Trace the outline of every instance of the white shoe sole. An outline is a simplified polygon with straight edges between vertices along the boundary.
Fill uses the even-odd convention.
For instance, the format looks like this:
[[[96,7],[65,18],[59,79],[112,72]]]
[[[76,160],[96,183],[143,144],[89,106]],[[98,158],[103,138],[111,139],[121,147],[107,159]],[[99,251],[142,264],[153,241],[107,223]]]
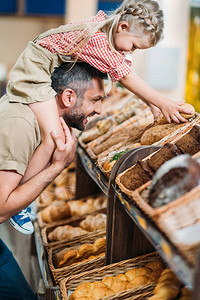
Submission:
[[[29,230],[21,227],[19,225],[12,221],[12,219],[9,219],[9,221],[14,228],[21,233],[25,234],[29,235],[27,234],[32,234],[34,231],[34,226],[31,231],[29,228]]]

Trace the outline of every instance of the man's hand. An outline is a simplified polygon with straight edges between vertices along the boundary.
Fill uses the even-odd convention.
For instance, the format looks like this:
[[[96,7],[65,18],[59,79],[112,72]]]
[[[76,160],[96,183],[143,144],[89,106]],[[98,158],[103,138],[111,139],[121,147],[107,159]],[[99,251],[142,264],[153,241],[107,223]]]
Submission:
[[[76,149],[76,145],[77,141],[76,138],[72,132],[71,128],[68,127],[64,121],[63,118],[60,118],[61,124],[62,125],[65,137],[65,143],[63,143],[61,139],[56,132],[52,132],[52,136],[54,141],[56,145],[56,148],[53,154],[52,160],[52,164],[56,165],[62,169],[63,169],[71,164],[71,163],[74,159]]]

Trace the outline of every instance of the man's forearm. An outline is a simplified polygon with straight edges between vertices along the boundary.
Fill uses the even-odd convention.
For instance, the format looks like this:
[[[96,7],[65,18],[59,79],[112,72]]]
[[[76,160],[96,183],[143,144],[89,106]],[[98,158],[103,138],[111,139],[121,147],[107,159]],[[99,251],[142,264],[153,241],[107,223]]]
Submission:
[[[0,193],[2,189],[1,198],[0,222],[0,223],[5,221],[18,212],[26,207],[39,196],[42,191],[46,188],[48,184],[52,182],[55,178],[62,170],[61,166],[53,165],[51,164],[49,167],[33,177],[29,180],[22,184],[17,186],[7,197],[6,190],[4,193],[3,187],[0,187]],[[5,175],[4,177],[6,182]],[[8,175],[9,177],[9,172]]]

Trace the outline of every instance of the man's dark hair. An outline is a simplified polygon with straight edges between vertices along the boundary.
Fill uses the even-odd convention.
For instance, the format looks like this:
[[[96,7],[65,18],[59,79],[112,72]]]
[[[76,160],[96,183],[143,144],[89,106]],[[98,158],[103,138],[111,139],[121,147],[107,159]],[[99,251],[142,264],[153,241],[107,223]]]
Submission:
[[[107,73],[103,73],[96,69],[92,66],[87,63],[83,62],[67,62],[69,63],[64,63],[58,67],[55,68],[53,73],[51,77],[52,81],[51,85],[54,90],[59,94],[60,94],[67,88],[72,88],[76,93],[78,97],[82,97],[87,89],[91,86],[92,80],[93,78],[97,78],[106,79],[107,77]]]

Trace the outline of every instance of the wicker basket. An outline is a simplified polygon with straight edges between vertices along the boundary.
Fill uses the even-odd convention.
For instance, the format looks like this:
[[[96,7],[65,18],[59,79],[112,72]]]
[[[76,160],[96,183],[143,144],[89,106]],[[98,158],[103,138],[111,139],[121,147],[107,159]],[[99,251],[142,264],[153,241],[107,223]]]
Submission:
[[[161,146],[167,143],[171,144],[175,144],[178,140],[190,131],[194,125],[196,125],[200,124],[200,116],[198,116],[192,121],[186,124],[184,127],[180,128],[171,134],[172,135],[167,136],[158,142],[153,144],[153,145],[157,145]],[[133,190],[126,188],[122,182],[121,177],[125,174],[133,169],[135,165],[133,165],[127,169],[123,172],[118,175],[116,179],[116,182],[121,190],[123,192],[131,198],[133,198],[133,193],[135,193],[135,190]],[[155,152],[151,154],[143,159],[141,160],[144,161],[145,161],[151,158],[155,153]],[[144,187],[145,185],[147,183],[144,183]],[[159,151],[160,149],[156,150]]]
[[[133,142],[131,142],[131,139],[127,139],[117,144],[100,154],[98,158],[96,163],[98,167],[101,171],[102,173],[106,175],[107,178],[109,178],[111,170],[108,171],[103,168],[103,163],[104,165],[105,160],[107,160],[111,159],[114,155],[114,154],[118,152],[125,151],[138,147],[140,144],[135,141]]]
[[[107,141],[110,139],[114,139],[115,134],[118,139],[120,140],[117,142],[115,141],[113,145],[117,143],[121,141],[121,138],[126,139],[130,138],[130,129],[132,132],[132,136],[133,134],[133,130],[135,129],[134,135],[136,139],[142,135],[147,126],[153,122],[153,118],[151,113],[149,109],[145,109],[138,114],[125,121],[119,125],[114,127],[114,129],[109,131],[105,134],[96,139],[88,144],[86,150],[92,159],[96,160],[97,159],[99,154],[105,151],[112,146],[105,146],[105,150],[103,150],[98,154],[95,153],[98,146],[108,142]]]
[[[87,128],[84,132],[80,134],[78,139],[80,144],[83,148],[86,148],[89,142],[87,140],[85,143],[85,135],[86,135],[90,134],[89,130],[92,130],[92,136],[90,136],[90,141],[91,141],[98,137],[102,135],[102,134],[96,126],[97,122],[106,118],[113,115],[116,111],[120,109],[129,102],[133,98],[133,94],[129,93],[128,89],[127,91],[123,90],[122,91],[115,93],[109,96],[102,103],[102,108],[103,114],[100,115],[102,116],[96,116],[88,123]],[[144,103],[141,103],[141,107],[142,105]]]
[[[49,223],[44,222],[42,218],[42,214],[40,210],[37,215],[38,223],[41,229],[42,228],[43,228],[50,225]],[[102,196],[104,199],[104,194],[102,193],[98,194],[85,197],[80,199],[76,199],[70,200],[68,201],[74,201],[78,200],[87,201],[88,198],[92,198],[94,199],[98,198]],[[72,221],[76,220],[77,216],[73,216],[67,219],[55,222],[52,222],[51,225],[62,225],[62,222],[65,221],[74,222]],[[96,210],[93,212],[99,213],[103,212],[107,209],[103,208],[101,209]],[[68,202],[67,200],[66,202]]]
[[[97,233],[98,232],[93,233],[89,236],[79,237],[79,241],[72,241],[69,243],[65,243],[55,246],[51,248],[47,249],[48,257],[48,263],[54,279],[57,285],[63,279],[72,275],[73,275],[88,271],[98,267],[101,267],[105,265],[105,255],[92,259],[88,259],[88,260],[70,265],[65,267],[59,268],[55,267],[54,262],[56,253],[57,253],[65,248],[67,248],[67,250],[71,250],[85,244],[91,243],[92,244],[98,239],[102,237],[105,237],[106,232],[104,231],[105,232]]]
[[[156,252],[126,260],[99,268],[94,270],[73,276],[72,276],[61,281],[60,284],[63,300],[68,300],[68,291],[74,291],[77,287],[80,284],[87,281],[93,282],[96,281],[102,281],[103,277],[110,276],[114,276],[118,274],[124,273],[129,270],[135,267],[143,267],[148,262],[161,260],[157,253]],[[130,299],[137,299],[144,300],[153,295],[154,284],[150,284],[152,285],[147,285],[139,287],[140,288],[131,289],[109,296],[102,298],[103,300]]]
[[[92,215],[97,215],[98,213],[102,213],[106,214],[106,210],[105,209],[101,209],[103,210],[96,212],[79,217],[73,217],[67,220],[62,221],[49,225],[45,226],[41,231],[41,233],[43,244],[46,248],[52,247],[65,243],[71,243],[72,240],[78,242],[79,238],[80,240],[80,236],[79,236],[75,237],[72,239],[67,239],[60,241],[58,241],[50,242],[48,238],[49,233],[53,231],[55,228],[59,226],[70,225],[74,227],[78,227],[81,221],[85,219],[87,216]],[[90,232],[87,233],[81,236],[82,237],[90,237],[91,234],[92,236],[94,232]],[[98,230],[94,233],[101,233],[105,232],[105,230]]]
[[[163,209],[157,210],[155,215],[155,219],[157,224],[160,228],[169,238],[173,243],[190,263],[194,265],[196,261],[197,257],[198,250],[200,247],[200,241],[193,244],[188,244],[188,239],[186,239],[184,243],[183,238],[181,241],[177,239],[177,234],[176,236],[178,230],[187,228],[192,225],[196,224],[200,224],[200,184],[187,193],[173,201],[169,204],[164,206]]]
[[[179,250],[189,263],[195,264],[197,254],[200,243],[196,243],[191,245],[181,243],[177,240],[176,235],[177,230],[184,228],[193,224],[200,223],[200,185],[192,189],[192,190],[169,203],[162,206],[158,208],[154,208],[147,203],[147,198],[143,196],[147,190],[151,182],[150,180],[149,182],[145,184],[136,190],[132,193],[131,198],[140,208],[144,213],[154,220],[156,224],[168,237],[171,241]]]

